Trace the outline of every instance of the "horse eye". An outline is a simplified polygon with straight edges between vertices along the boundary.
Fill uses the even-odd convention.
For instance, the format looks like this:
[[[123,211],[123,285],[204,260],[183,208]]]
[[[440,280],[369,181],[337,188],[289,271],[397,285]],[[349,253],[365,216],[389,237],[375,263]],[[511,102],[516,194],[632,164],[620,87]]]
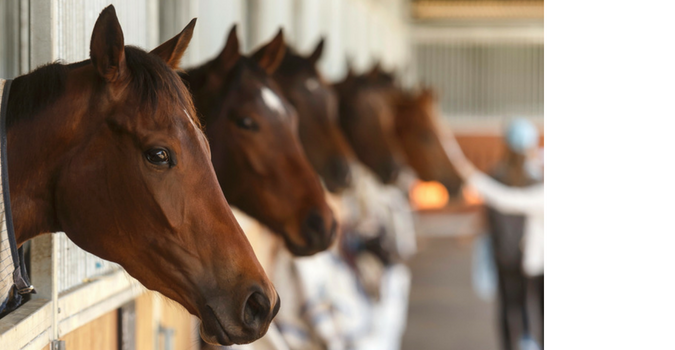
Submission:
[[[147,160],[151,163],[156,165],[163,166],[170,164],[170,156],[169,152],[165,149],[161,148],[154,148],[145,152],[145,156]]]
[[[258,126],[254,120],[250,117],[242,117],[244,118],[240,118],[236,119],[236,126],[242,129],[254,131],[258,130]]]

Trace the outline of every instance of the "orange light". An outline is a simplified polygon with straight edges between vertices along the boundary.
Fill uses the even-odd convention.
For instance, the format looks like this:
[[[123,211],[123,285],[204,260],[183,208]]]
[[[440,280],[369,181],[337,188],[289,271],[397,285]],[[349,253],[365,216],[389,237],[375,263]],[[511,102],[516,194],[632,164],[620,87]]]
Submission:
[[[462,188],[462,195],[465,203],[469,205],[481,205],[483,204],[483,200],[481,196],[473,187],[464,185]]]
[[[443,208],[448,202],[449,198],[448,192],[444,186],[438,182],[432,181],[428,182],[418,181],[413,186],[410,195],[411,204],[413,208],[419,210]]]

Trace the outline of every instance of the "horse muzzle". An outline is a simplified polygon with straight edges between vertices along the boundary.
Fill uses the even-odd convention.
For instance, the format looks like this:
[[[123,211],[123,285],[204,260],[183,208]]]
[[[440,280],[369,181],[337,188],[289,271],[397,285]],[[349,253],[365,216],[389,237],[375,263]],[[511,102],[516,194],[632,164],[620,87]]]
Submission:
[[[200,329],[200,335],[205,342],[215,345],[222,345],[245,344],[250,343],[262,337],[267,331],[271,322],[279,311],[281,303],[278,295],[275,291],[273,301],[259,288],[254,287],[252,292],[237,306],[231,308],[226,297],[218,297],[208,301],[200,310],[200,315],[202,323]]]
[[[304,244],[300,245],[294,243],[290,240],[286,238],[286,246],[293,255],[298,256],[309,256],[327,249],[331,246],[335,239],[337,230],[337,223],[331,214],[327,220],[322,216],[318,210],[314,209],[309,212],[302,223],[300,231]]]

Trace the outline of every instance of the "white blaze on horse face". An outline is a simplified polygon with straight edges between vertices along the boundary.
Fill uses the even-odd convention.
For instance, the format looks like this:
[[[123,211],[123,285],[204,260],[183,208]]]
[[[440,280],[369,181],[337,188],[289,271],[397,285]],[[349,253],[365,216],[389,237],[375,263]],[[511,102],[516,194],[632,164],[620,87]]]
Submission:
[[[281,101],[280,97],[267,87],[261,87],[261,95],[264,102],[266,106],[272,110],[277,112],[283,117],[287,117],[287,112],[283,105],[282,101]]]

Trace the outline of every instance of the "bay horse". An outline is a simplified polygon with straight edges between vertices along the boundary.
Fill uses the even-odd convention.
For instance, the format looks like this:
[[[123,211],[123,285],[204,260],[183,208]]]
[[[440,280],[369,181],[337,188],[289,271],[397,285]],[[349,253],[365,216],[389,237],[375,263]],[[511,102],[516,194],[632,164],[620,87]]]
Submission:
[[[349,186],[351,181],[350,160],[352,156],[351,151],[338,125],[338,100],[337,95],[331,84],[326,81],[319,71],[317,64],[323,53],[325,41],[323,37],[309,56],[302,56],[289,47],[279,67],[273,76],[286,97],[296,109],[299,119],[298,126],[300,139],[308,159],[316,172],[321,176],[327,189],[331,192],[338,193]]]
[[[250,56],[241,54],[235,25],[227,37],[226,45],[216,58],[198,67],[186,71],[182,76],[193,95],[196,108],[203,118],[206,134],[211,143],[213,165],[222,189],[229,202],[265,225],[284,239],[286,247],[295,255],[305,256],[327,249],[334,239],[337,225],[332,212],[325,200],[325,195],[319,179],[305,156],[297,136],[298,117],[294,109],[284,97],[271,75],[275,72],[284,56],[285,46],[281,29],[273,39]]]
[[[395,109],[395,126],[396,134],[407,163],[415,172],[418,178],[424,181],[437,181],[444,185],[450,194],[458,195],[461,188],[462,182],[454,167],[446,155],[442,145],[437,116],[435,99],[433,91],[429,89],[423,89],[418,92],[406,91],[397,88],[391,99]]]
[[[21,244],[41,234],[62,231],[81,248],[100,257],[117,263],[149,289],[157,291],[179,303],[201,319],[200,335],[210,344],[250,343],[264,335],[280,304],[275,289],[265,274],[244,234],[235,219],[219,186],[211,163],[209,145],[201,129],[188,91],[174,71],[190,41],[195,23],[195,19],[179,34],[149,53],[124,44],[124,35],[112,4],[102,11],[95,24],[91,38],[90,60],[69,64],[54,63],[43,66],[13,81],[8,101],[8,170],[17,241]]]
[[[395,132],[395,112],[387,96],[383,91],[379,82],[375,80],[372,74],[355,75],[350,68],[344,80],[333,85],[339,96],[339,124],[348,142],[359,160],[375,173],[381,182],[388,184],[395,182],[402,167],[400,150]]]

